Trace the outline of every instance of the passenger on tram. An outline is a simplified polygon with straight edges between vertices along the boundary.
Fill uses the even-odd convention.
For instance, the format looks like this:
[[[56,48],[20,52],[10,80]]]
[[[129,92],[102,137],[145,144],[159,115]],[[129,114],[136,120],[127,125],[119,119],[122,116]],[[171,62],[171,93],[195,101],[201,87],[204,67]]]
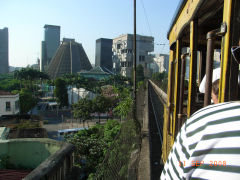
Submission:
[[[231,49],[232,55],[235,61],[239,64],[240,64],[240,39],[239,42],[239,46],[233,46]],[[220,79],[221,69],[219,66],[218,68],[214,69],[213,70],[212,76],[212,80],[213,84],[216,80]],[[205,93],[205,87],[206,79],[206,75],[205,75],[200,84],[199,88],[199,92],[201,93]],[[238,82],[240,88],[240,73],[239,71],[238,78]]]
[[[220,79],[221,68],[219,67],[220,68],[213,69],[212,79],[212,83],[219,79]],[[201,93],[205,93],[205,87],[206,79],[206,75],[205,75],[200,84],[199,88],[199,92]]]

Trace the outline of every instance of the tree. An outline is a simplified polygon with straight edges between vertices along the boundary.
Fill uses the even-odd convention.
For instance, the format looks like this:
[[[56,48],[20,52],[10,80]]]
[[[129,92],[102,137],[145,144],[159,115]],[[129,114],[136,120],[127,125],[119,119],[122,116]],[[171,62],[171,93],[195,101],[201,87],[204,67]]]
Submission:
[[[74,118],[77,118],[82,119],[83,123],[87,120],[92,119],[91,114],[93,111],[92,106],[93,108],[92,101],[86,98],[85,98],[78,100],[78,103],[74,104],[73,106],[74,112],[73,110],[74,114]]]
[[[129,91],[129,89],[125,88],[121,90],[117,89],[115,90],[118,95],[118,103],[117,105],[113,110],[115,114],[121,117],[121,119],[126,118],[128,114],[128,113],[132,111],[132,107],[133,101],[131,97],[131,95]]]
[[[37,80],[48,80],[49,78],[50,77],[46,74],[37,70],[27,67],[28,68],[22,68],[22,69],[18,71],[14,71],[14,78],[20,80],[20,88],[22,88],[22,83],[26,84],[25,85],[25,88],[29,88],[35,95],[35,90],[33,86],[33,82]]]
[[[152,81],[153,79],[157,85],[158,84],[159,87],[165,92],[167,92],[168,76],[169,75],[165,72],[161,72],[163,73],[156,72],[158,73],[153,73],[152,77]]]
[[[107,79],[105,82],[106,85],[110,84],[113,85],[117,87],[122,86],[131,86],[132,84],[131,78],[125,77],[126,76],[122,76],[118,74],[116,75],[114,75]]]
[[[101,95],[97,96],[94,100],[93,98],[93,111],[98,113],[99,119],[99,124],[100,122],[100,113],[103,113],[108,112],[110,104],[111,104],[109,99]]]
[[[103,161],[107,151],[110,146],[113,142],[121,127],[120,123],[115,120],[109,120],[104,126],[100,125],[96,125],[88,129],[80,131],[76,134],[73,136],[66,137],[67,141],[69,142],[75,146],[75,165],[83,169],[82,170],[88,175],[95,172],[99,167],[100,163]]]
[[[30,110],[36,105],[37,101],[33,96],[32,92],[30,92],[30,91],[26,89],[22,89],[20,92],[19,100],[20,102],[20,112],[22,113],[26,113]]]
[[[137,83],[141,81],[144,81],[145,77],[144,76],[144,69],[142,65],[140,63],[138,66],[137,64],[136,71],[136,81]]]
[[[152,74],[152,79],[157,81],[162,82],[166,77],[167,79],[167,73],[163,72],[161,73],[157,72]]]
[[[59,78],[55,80],[55,87],[54,94],[57,100],[57,101],[60,105],[60,107],[67,106],[68,106],[68,97],[66,84],[64,80],[60,78]]]

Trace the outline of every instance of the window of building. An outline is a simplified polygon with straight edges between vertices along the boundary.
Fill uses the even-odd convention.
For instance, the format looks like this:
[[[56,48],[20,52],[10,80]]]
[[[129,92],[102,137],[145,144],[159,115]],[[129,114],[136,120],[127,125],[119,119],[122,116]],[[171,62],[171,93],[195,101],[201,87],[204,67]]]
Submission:
[[[19,108],[19,100],[17,101],[15,101],[15,109],[18,110]]]
[[[132,62],[127,62],[127,67],[132,67]]]
[[[120,49],[121,48],[121,44],[117,44],[117,49]]]
[[[126,67],[126,62],[121,62],[121,66],[123,67]]]
[[[132,53],[132,49],[129,49],[128,52],[129,53],[131,54]]]
[[[145,56],[140,55],[139,58],[139,62],[141,62],[145,61]]]
[[[6,111],[10,111],[11,110],[11,106],[10,102],[6,102]]]

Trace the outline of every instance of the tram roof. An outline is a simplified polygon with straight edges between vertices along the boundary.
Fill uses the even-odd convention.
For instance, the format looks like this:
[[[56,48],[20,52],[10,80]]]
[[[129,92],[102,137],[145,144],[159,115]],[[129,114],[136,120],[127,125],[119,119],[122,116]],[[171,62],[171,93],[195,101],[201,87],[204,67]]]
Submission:
[[[207,32],[211,31],[211,30],[219,28],[221,25],[223,17],[223,12],[224,0],[198,0],[194,1],[190,0],[180,0],[172,20],[167,34],[167,38],[168,38],[170,42],[170,38],[172,44],[178,37],[182,35],[183,39],[182,38],[183,43],[187,44],[189,43],[190,35],[190,30],[189,26],[192,19],[197,19],[198,23],[198,40],[199,45],[205,45],[206,43],[206,36]],[[218,48],[221,44],[221,38],[218,38],[216,42]],[[174,31],[173,33],[173,29],[174,27]]]
[[[177,20],[179,15],[180,15],[181,12],[185,5],[188,0],[180,0],[175,12],[175,13],[171,21],[169,29],[167,34],[167,38],[169,38],[169,35],[172,29],[172,28]]]

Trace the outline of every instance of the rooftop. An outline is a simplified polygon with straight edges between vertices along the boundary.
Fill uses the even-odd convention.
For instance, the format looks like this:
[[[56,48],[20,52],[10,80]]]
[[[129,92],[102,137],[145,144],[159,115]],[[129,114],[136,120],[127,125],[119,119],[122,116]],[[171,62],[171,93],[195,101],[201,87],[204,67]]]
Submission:
[[[87,74],[103,74],[110,75],[110,74],[104,71],[103,70],[100,66],[97,66],[95,67],[90,70],[89,71],[85,70],[80,71],[81,74],[84,74],[82,73]]]
[[[0,91],[0,95],[16,95],[14,94],[13,93],[1,90]]]
[[[60,26],[52,25],[45,24],[44,28],[60,28]]]
[[[16,170],[4,169],[0,169],[0,179],[5,180],[20,180],[27,176],[31,171],[25,170]]]

